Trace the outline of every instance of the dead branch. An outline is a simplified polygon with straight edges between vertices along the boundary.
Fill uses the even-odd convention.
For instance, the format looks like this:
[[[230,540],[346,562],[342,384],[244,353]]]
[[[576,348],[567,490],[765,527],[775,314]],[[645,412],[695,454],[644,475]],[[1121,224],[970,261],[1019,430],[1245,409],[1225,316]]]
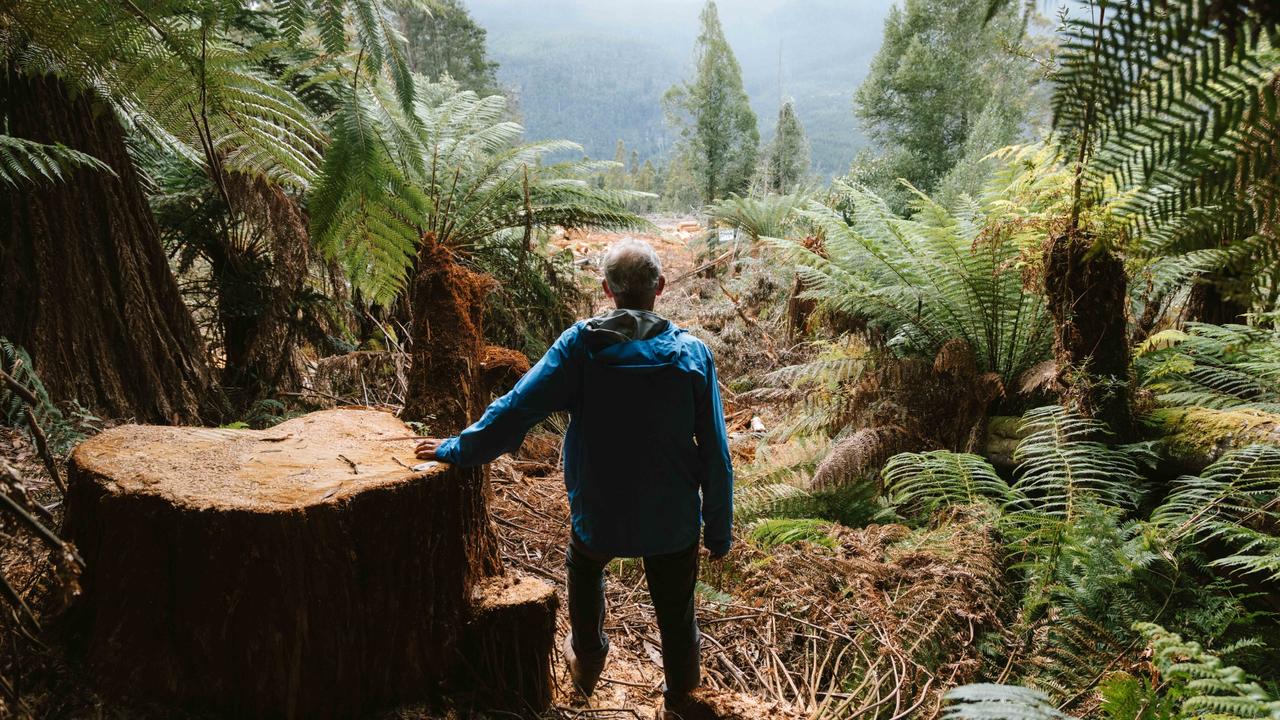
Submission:
[[[34,439],[38,453],[48,473],[61,494],[65,496],[67,489],[59,471],[56,460],[49,448],[46,436],[39,424],[32,408],[28,406],[25,410],[25,416]]]

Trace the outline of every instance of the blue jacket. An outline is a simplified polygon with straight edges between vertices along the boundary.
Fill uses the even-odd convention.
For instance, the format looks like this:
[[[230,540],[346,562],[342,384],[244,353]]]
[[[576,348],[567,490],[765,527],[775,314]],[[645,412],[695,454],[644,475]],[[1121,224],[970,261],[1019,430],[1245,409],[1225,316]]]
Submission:
[[[509,393],[491,403],[481,419],[440,446],[435,456],[442,461],[465,466],[481,465],[518,448],[528,430],[553,412],[567,410],[572,418],[564,440],[564,470],[574,532],[587,548],[604,556],[639,557],[682,551],[698,541],[700,521],[705,522],[704,545],[714,554],[724,554],[731,544],[733,474],[713,357],[704,343],[652,312],[617,310],[602,317],[582,321],[569,328]]]

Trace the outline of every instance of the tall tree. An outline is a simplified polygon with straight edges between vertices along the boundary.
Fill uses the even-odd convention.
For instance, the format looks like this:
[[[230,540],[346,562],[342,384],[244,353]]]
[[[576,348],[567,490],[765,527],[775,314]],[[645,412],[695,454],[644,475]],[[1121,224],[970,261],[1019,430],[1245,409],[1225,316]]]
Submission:
[[[906,0],[905,4],[893,8],[885,22],[883,43],[855,97],[855,109],[867,132],[879,147],[879,159],[864,175],[864,180],[901,211],[906,205],[906,193],[896,187],[900,177],[930,193],[963,156],[967,141],[985,110],[985,132],[997,148],[1015,141],[1027,112],[1027,90],[1031,71],[1025,62],[1003,51],[1000,40],[1015,40],[1021,33],[1021,21],[1014,9],[1006,9],[986,23],[987,4],[968,0]]]
[[[701,13],[701,31],[695,43],[694,59],[695,75],[693,79],[672,87],[664,96],[664,105],[669,121],[679,132],[681,139],[679,152],[685,155],[698,182],[701,199],[708,204],[730,193],[745,191],[755,168],[759,139],[757,120],[742,82],[741,69],[724,35],[715,1],[708,0]]]
[[[809,144],[802,125],[795,111],[793,100],[787,100],[780,108],[773,138],[765,149],[761,172],[762,186],[767,193],[787,194],[803,181],[810,168]]]
[[[495,94],[501,90],[496,73],[499,64],[491,60],[488,54],[486,29],[477,24],[460,0],[434,0],[430,11],[414,7],[407,7],[399,11],[408,45],[407,52],[408,61],[412,70],[436,81],[447,75],[457,82],[462,89],[471,90],[481,95]]]
[[[25,76],[9,65],[0,78],[0,119],[9,133],[45,144],[60,144],[94,156],[111,168],[111,173],[81,168],[68,175],[65,182],[18,188],[0,186],[0,318],[0,334],[27,350],[54,399],[75,399],[109,417],[131,417],[150,422],[196,422],[213,380],[201,340],[173,277],[137,172],[129,155],[123,126],[95,93],[74,90],[54,75]]]
[[[98,0],[17,0],[0,6],[0,60],[6,74],[0,125],[24,141],[61,142],[99,159],[111,171],[101,179],[81,170],[66,176],[63,186],[26,195],[7,191],[0,199],[0,259],[12,316],[0,315],[0,332],[29,347],[33,361],[62,399],[78,399],[111,416],[156,421],[197,421],[211,385],[207,359],[193,320],[177,291],[131,152],[148,146],[198,165],[228,204],[247,199],[236,188],[255,187],[280,199],[280,187],[301,195],[317,181],[326,194],[347,197],[366,208],[366,221],[344,228],[351,235],[389,232],[390,223],[376,213],[404,196],[392,178],[361,184],[359,170],[380,159],[375,143],[343,148],[335,161],[348,163],[337,173],[331,161],[317,178],[322,148],[335,148],[299,95],[322,92],[318,83],[294,81],[301,90],[290,89],[279,76],[283,68],[244,40],[253,27],[278,28],[286,46],[323,45],[323,63],[309,63],[309,70],[330,78],[338,108],[328,115],[333,126],[363,129],[365,138],[380,135],[352,97],[377,91],[384,100],[379,118],[409,112],[414,105],[412,76],[397,44],[391,15],[380,0],[294,0],[271,4],[152,2],[139,5]],[[292,224],[300,229],[302,217],[289,199]],[[253,337],[279,337],[254,328]],[[268,212],[260,222],[278,223]]]

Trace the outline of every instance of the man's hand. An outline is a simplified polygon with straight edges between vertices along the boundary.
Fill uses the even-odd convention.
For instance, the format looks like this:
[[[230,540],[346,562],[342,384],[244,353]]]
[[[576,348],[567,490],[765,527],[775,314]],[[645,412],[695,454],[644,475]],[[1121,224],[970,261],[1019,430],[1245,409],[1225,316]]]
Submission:
[[[416,446],[415,451],[416,456],[420,459],[429,460],[437,460],[435,455],[436,451],[444,441],[444,439],[430,438],[422,441]]]

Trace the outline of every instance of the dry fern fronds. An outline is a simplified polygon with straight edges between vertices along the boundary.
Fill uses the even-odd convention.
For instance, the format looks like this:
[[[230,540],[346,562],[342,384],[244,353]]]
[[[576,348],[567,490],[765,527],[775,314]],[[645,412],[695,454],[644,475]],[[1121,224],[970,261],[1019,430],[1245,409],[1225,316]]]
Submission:
[[[819,490],[834,488],[856,482],[871,482],[879,486],[879,472],[885,461],[897,451],[901,443],[902,434],[897,428],[864,428],[836,443],[818,466],[813,476],[812,487]]]

